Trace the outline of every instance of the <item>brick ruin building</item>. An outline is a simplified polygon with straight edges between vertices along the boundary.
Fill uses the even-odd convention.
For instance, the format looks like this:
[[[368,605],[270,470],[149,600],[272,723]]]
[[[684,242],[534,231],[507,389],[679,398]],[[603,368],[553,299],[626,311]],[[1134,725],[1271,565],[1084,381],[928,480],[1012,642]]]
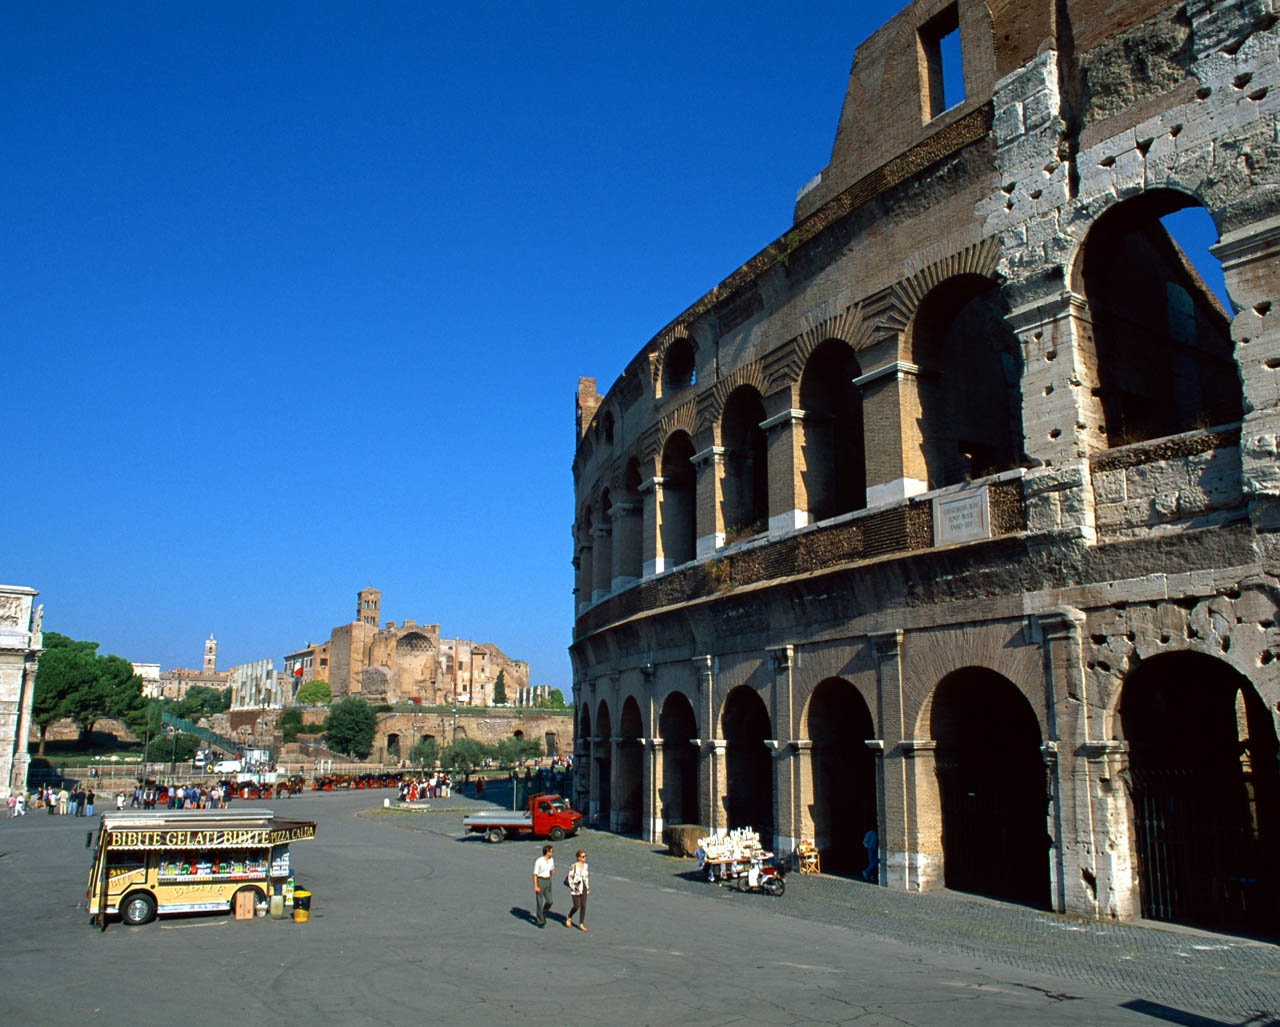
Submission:
[[[502,671],[508,696],[529,684],[529,663],[511,658],[493,644],[441,637],[438,623],[419,625],[416,621],[388,622],[379,628],[381,591],[368,587],[357,594],[357,619],[334,628],[327,643],[305,648],[285,657],[285,674],[300,683],[313,678],[328,681],[335,701],[349,694],[359,694],[374,703],[408,702],[484,706],[491,704],[497,676]]]
[[[828,869],[861,869],[863,832],[878,829],[882,885],[915,892],[945,886],[1093,917],[1146,917],[1247,930],[1275,930],[1280,856],[1278,536],[1280,528],[1280,334],[1272,308],[1280,243],[1280,41],[1273,0],[919,1],[905,8],[857,49],[829,165],[800,192],[792,227],[648,341],[603,396],[584,378],[577,395],[574,666],[578,800],[603,824],[656,841],[668,823],[757,827],[782,853],[813,837]],[[1213,297],[1159,219],[1189,206],[1211,218],[1232,309]],[[942,40],[958,29],[965,100],[944,110]]]

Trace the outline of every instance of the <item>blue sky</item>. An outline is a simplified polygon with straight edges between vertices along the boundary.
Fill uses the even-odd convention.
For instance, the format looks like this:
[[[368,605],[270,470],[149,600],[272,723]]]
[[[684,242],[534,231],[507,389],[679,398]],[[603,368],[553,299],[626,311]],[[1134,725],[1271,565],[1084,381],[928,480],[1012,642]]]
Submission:
[[[199,665],[204,637],[217,635],[220,667],[291,652],[354,616],[358,588],[381,588],[384,619],[440,623],[443,634],[492,642],[531,665],[532,681],[570,688],[573,396],[580,374],[608,388],[627,361],[664,323],[790,226],[795,191],[827,163],[854,47],[902,5],[816,1],[803,8],[744,3],[553,4],[312,3],[79,3],[11,6],[0,42],[0,89],[6,97],[0,328],[11,366],[5,403],[9,435],[6,502],[0,508],[0,580],[40,589],[46,627],[164,667]]]

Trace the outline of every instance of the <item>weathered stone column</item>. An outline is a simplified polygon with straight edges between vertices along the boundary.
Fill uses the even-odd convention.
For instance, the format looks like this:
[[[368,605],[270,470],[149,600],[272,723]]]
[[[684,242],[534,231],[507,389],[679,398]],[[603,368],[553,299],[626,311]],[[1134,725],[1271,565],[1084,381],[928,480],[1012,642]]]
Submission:
[[[723,487],[725,450],[722,446],[712,445],[693,455],[692,459],[696,472],[696,499],[695,506],[696,528],[696,558],[701,559],[711,555],[725,544],[726,531],[723,521]]]
[[[606,598],[611,591],[613,561],[612,550],[612,526],[606,522],[595,526],[593,530],[594,541],[592,559],[593,577],[591,597],[593,603]]]
[[[794,750],[787,744],[793,736],[793,682],[794,648],[791,644],[769,648],[774,680],[772,695],[773,704],[772,717],[775,739],[766,742],[772,753],[772,765],[775,805],[774,811],[775,837],[773,844],[774,851],[781,855],[794,851],[800,837],[795,790],[796,759]]]
[[[619,783],[621,759],[621,746],[624,740],[621,736],[613,736],[608,739],[610,755],[610,779],[609,794],[610,798],[608,819],[610,830],[619,834],[623,829],[621,818],[618,807],[618,797],[620,793]]]
[[[905,863],[904,889],[914,891],[926,891],[942,883],[944,871],[941,820],[941,807],[936,768],[936,740],[904,739],[899,747],[903,754],[906,777],[908,820],[906,836],[907,856]]]
[[[666,569],[661,536],[659,511],[663,481],[661,477],[655,476],[642,483],[639,487],[643,502],[641,536],[642,553],[641,574],[642,578],[650,578]]]
[[[1209,251],[1221,261],[1227,290],[1239,310],[1230,326],[1242,383],[1245,413],[1241,428],[1241,465],[1244,494],[1253,498],[1250,514],[1256,525],[1269,532],[1280,529],[1280,398],[1277,394],[1275,366],[1280,365],[1280,318],[1272,317],[1274,297],[1280,294],[1280,216],[1259,221],[1226,233]]]
[[[1073,912],[1092,917],[1098,915],[1096,891],[1083,882],[1097,877],[1096,859],[1097,843],[1090,814],[1089,775],[1084,749],[1092,732],[1090,700],[1082,656],[1084,614],[1069,608],[1036,614],[1036,620],[1044,638],[1046,699],[1051,735],[1044,745],[1052,799],[1047,830],[1054,841],[1050,852],[1053,908],[1059,912]],[[1059,758],[1059,753],[1070,754],[1065,761]]]
[[[893,502],[927,491],[927,472],[921,447],[906,443],[919,437],[918,421],[921,415],[917,384],[920,369],[916,365],[901,361],[894,361],[855,378],[852,383],[862,391],[863,423],[870,426],[866,440],[867,507]]]
[[[615,502],[610,509],[609,514],[613,529],[612,546],[612,562],[610,588],[611,592],[617,592],[636,582],[643,566],[643,549],[644,545],[642,508],[634,503]]]
[[[803,438],[801,423],[807,414],[801,409],[788,409],[760,423],[760,427],[766,432],[769,492],[768,503],[768,531],[771,536],[782,535],[811,523],[808,498],[803,483],[804,464],[801,451]]]
[[[589,822],[593,825],[598,825],[600,812],[600,778],[599,753],[603,743],[603,739],[594,736],[588,739],[590,759],[589,779],[590,797],[587,813]]]
[[[1091,814],[1101,844],[1094,852],[1096,868],[1091,882],[1087,870],[1080,870],[1086,886],[1096,887],[1098,918],[1127,919],[1141,915],[1141,900],[1136,864],[1136,840],[1133,836],[1130,800],[1121,775],[1128,769],[1128,742],[1102,739],[1083,743],[1082,747],[1088,768],[1086,786],[1092,799]]]
[[[726,766],[725,762],[727,741],[722,738],[692,740],[700,749],[699,785],[701,794],[705,796],[706,823],[711,832],[727,829],[727,820],[724,808]]]
[[[663,784],[663,740],[658,737],[642,739],[644,747],[644,779],[643,806],[645,822],[642,827],[644,839],[652,843],[661,843],[665,826],[660,801]]]
[[[791,772],[791,803],[794,813],[792,830],[796,833],[797,845],[800,838],[814,839],[814,825],[810,811],[813,797],[812,741],[808,739],[790,739],[788,743]]]
[[[914,882],[913,850],[909,840],[911,824],[908,784],[908,752],[901,747],[905,733],[902,693],[902,657],[903,631],[896,630],[871,636],[870,642],[876,663],[880,738],[883,743],[883,754],[879,764],[881,777],[879,781],[881,813],[880,820],[881,871],[880,878],[887,886],[901,890],[911,890]]]
[[[5,586],[0,591],[0,796],[7,799],[9,795],[25,789],[30,759],[28,749],[37,664],[42,646],[42,607],[32,608],[36,590],[19,586]]]

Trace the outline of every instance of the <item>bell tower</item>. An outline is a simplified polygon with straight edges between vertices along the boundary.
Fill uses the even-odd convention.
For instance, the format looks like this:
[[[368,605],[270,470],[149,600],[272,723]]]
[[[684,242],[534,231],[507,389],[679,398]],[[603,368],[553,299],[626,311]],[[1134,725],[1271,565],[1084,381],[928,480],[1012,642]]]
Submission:
[[[216,671],[216,665],[217,643],[212,633],[204,645],[204,652],[203,669],[205,673],[212,673]]]
[[[369,586],[358,593],[357,621],[371,626],[376,629],[380,623],[380,590]]]

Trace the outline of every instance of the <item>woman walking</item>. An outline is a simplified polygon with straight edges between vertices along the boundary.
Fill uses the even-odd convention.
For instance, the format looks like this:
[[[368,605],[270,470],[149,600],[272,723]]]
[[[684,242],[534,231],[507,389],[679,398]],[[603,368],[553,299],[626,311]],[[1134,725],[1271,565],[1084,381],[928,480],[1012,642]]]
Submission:
[[[576,926],[582,931],[586,932],[585,917],[589,885],[588,867],[585,851],[578,850],[575,859],[566,876],[566,882],[569,888],[572,901],[572,906],[565,920],[565,927],[574,927],[572,920],[574,913],[578,912],[578,922]]]

